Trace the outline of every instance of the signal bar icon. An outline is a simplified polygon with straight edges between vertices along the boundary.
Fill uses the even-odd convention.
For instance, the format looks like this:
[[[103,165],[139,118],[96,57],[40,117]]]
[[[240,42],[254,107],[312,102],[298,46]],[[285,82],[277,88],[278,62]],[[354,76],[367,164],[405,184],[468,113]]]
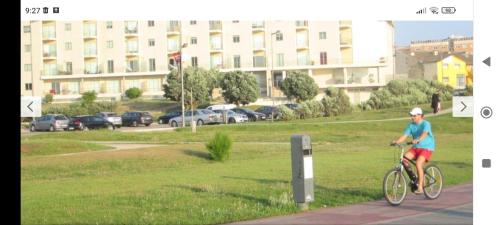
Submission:
[[[415,13],[417,14],[426,14],[426,8],[424,8],[420,9],[420,10]]]

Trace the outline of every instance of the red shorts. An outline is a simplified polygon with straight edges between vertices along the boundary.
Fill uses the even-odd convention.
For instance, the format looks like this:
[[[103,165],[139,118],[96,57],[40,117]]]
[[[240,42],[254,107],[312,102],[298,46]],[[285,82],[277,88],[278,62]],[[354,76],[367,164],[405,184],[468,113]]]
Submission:
[[[417,160],[420,155],[424,157],[427,160],[425,161],[429,161],[432,155],[432,151],[428,150],[429,149],[419,148],[412,148],[408,151],[410,152],[415,156],[415,160],[416,158]]]

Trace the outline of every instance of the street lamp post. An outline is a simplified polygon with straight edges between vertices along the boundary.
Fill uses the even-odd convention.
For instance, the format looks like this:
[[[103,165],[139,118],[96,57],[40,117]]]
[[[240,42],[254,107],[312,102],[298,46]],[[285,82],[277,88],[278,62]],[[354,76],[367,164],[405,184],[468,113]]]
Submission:
[[[184,81],[182,69],[182,61],[183,63],[182,54],[182,49],[188,45],[187,43],[182,44],[182,22],[179,22],[179,44],[181,45],[179,49],[180,60],[179,61],[179,74],[181,77],[181,96],[182,116],[182,127],[185,127],[185,117],[184,94]]]
[[[273,92],[274,80],[274,58],[273,45],[274,41],[273,36],[274,35],[281,33],[280,30],[275,31],[277,32],[271,33],[271,71],[271,97],[273,108],[272,106],[271,113],[271,122],[275,121],[274,120],[274,107],[275,105]]]

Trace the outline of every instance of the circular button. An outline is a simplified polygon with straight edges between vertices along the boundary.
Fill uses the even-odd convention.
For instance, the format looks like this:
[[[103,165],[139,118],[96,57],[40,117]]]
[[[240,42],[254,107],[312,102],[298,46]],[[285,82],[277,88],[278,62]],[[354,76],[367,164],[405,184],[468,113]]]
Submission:
[[[493,113],[491,108],[487,106],[486,106],[482,108],[480,112],[482,117],[486,119],[490,118],[492,116],[492,112]]]

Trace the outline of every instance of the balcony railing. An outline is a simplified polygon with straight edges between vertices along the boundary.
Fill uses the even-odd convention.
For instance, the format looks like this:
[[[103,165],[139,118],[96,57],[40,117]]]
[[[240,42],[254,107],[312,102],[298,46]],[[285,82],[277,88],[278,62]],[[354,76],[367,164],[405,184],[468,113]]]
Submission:
[[[95,48],[88,48],[90,49],[85,49],[84,51],[84,55],[87,56],[92,56],[97,55],[97,49]]]
[[[90,37],[95,37],[97,36],[97,32],[95,27],[93,28],[84,29],[84,33],[83,34],[85,38]]]
[[[56,57],[57,55],[55,51],[51,52],[45,52],[43,53],[43,57]]]
[[[266,57],[264,56],[254,56],[253,59],[253,67],[266,67]]]
[[[177,24],[169,24],[167,27],[167,32],[180,32],[180,26]]]
[[[296,21],[296,27],[307,27],[308,26],[308,22],[306,21]]]
[[[340,21],[339,23],[340,27],[348,27],[352,26],[352,21]]]
[[[137,34],[138,32],[138,28],[136,27],[125,27],[125,34]]]
[[[340,44],[343,45],[352,45],[352,39],[350,38],[342,38],[341,36],[340,40]]]
[[[264,22],[253,22],[252,24],[252,28],[255,29],[260,29],[264,28]]]
[[[212,30],[221,30],[222,28],[222,23],[219,21],[210,21],[209,24],[209,29]]]
[[[54,30],[43,30],[43,35],[42,33],[43,39],[54,39],[56,38],[56,34]]]

